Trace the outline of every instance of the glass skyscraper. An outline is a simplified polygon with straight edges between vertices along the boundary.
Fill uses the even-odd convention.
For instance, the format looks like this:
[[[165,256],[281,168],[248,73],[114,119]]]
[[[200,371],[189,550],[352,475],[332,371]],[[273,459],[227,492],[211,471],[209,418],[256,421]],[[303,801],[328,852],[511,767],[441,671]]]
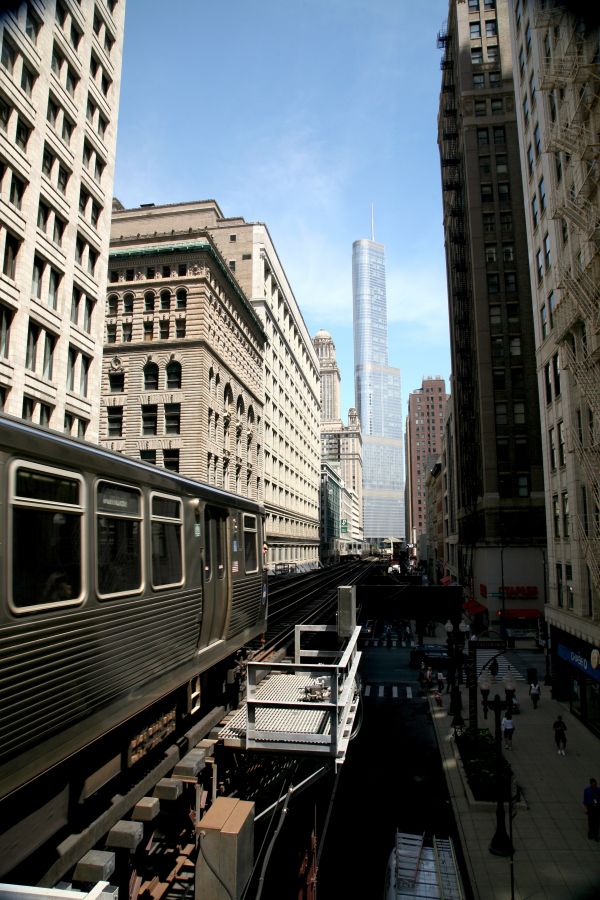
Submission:
[[[388,366],[386,287],[385,279],[384,246],[372,240],[363,239],[353,242],[353,312],[355,389],[356,405],[363,432],[363,507],[365,540],[394,537],[405,538],[403,439],[400,369]]]

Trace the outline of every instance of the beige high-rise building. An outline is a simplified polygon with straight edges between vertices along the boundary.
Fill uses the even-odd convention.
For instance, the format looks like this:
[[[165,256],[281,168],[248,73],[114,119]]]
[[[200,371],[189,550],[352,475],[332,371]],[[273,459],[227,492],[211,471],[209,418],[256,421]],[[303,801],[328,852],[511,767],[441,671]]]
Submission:
[[[254,499],[262,496],[263,442],[263,382],[262,369],[265,334],[251,306],[206,230],[161,231],[160,208],[154,208],[153,225],[157,232],[148,234],[138,210],[114,210],[107,304],[101,427],[101,442],[112,449]],[[140,233],[125,235],[134,217]]]
[[[421,535],[425,534],[427,529],[426,508],[426,484],[429,473],[441,454],[446,405],[448,399],[444,379],[440,376],[422,378],[422,387],[409,394],[406,430],[407,460],[407,481],[408,539],[410,543],[418,544]]]
[[[362,436],[357,411],[353,407],[349,411],[348,425],[344,425],[340,412],[340,389],[341,377],[337,363],[335,345],[331,336],[326,330],[319,330],[312,339],[319,362],[321,401],[321,462],[337,468],[341,478],[343,498],[339,535],[340,549],[343,554],[349,544],[357,544],[363,541],[362,511],[363,496],[362,481]]]
[[[227,356],[227,367],[238,374],[240,388],[247,387],[258,374],[263,405],[258,492],[258,498],[265,503],[268,564],[312,568],[318,565],[319,533],[320,438],[319,433],[320,408],[318,362],[301,313],[265,224],[247,222],[242,218],[225,218],[214,200],[155,206],[151,204],[133,209],[117,210],[114,215],[111,253],[118,254],[137,241],[152,246],[155,233],[173,260],[178,259],[174,249],[204,234],[219,252],[230,278],[231,290],[245,295],[267,339],[263,363],[242,352],[237,359]],[[178,264],[162,274],[162,261],[146,261],[155,273],[150,285],[147,277],[138,279],[136,265],[130,266],[131,288],[134,296],[143,289],[153,290],[159,304],[163,277],[171,296],[171,309],[154,324],[156,339],[160,340],[162,319],[175,329],[175,347],[177,343],[177,290],[185,290],[185,275],[179,284]],[[206,344],[206,360],[212,352],[224,362],[230,343],[226,329],[239,331],[238,310],[232,307],[217,326],[201,334]],[[196,389],[206,395],[205,405],[220,416],[222,411],[208,403],[210,371],[200,365],[195,375],[201,380]],[[213,448],[217,457],[215,481],[221,483],[223,463],[219,439]],[[194,289],[212,295],[213,284],[198,285]],[[165,362],[166,344],[159,362],[159,379]],[[209,449],[199,443],[198,453],[207,453]],[[224,272],[219,272],[219,285],[224,284]],[[167,398],[148,405],[173,402]],[[143,321],[157,316],[149,312]]]
[[[555,695],[570,699],[573,711],[600,732],[600,470],[600,32],[598,12],[593,5],[579,5],[579,17],[568,11],[569,4],[517,0],[510,3],[510,25],[515,67],[515,87],[529,251],[546,496],[547,546],[547,590],[545,612],[550,638]]]
[[[125,8],[125,0],[100,0],[78,3],[65,0],[14,3],[10,12],[0,13],[0,348],[0,407],[8,413],[97,441],[105,299]]]

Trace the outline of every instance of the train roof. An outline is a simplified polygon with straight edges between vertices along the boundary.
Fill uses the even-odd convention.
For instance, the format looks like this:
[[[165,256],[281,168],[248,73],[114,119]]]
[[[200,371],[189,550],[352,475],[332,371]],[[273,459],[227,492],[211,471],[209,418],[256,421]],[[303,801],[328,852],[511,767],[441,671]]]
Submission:
[[[45,427],[0,412],[0,447],[5,444],[10,451],[26,455],[41,454],[51,458],[52,463],[65,466],[85,464],[89,466],[95,459],[102,462],[102,466],[110,467],[112,477],[144,479],[148,484],[176,491],[194,492],[201,488],[204,496],[225,505],[235,506],[260,513],[265,510],[262,503],[179,474],[108,449],[88,441],[58,432]]]

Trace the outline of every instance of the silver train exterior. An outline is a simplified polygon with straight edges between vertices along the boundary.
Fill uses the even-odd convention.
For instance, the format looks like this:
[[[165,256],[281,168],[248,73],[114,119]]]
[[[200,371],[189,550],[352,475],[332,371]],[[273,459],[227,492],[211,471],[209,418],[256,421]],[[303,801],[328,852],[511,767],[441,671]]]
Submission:
[[[203,679],[209,671],[266,630],[267,596],[263,567],[263,510],[261,504],[0,414],[0,801],[77,754],[132,721],[123,765],[132,764],[174,728],[177,717],[188,718],[201,709]]]

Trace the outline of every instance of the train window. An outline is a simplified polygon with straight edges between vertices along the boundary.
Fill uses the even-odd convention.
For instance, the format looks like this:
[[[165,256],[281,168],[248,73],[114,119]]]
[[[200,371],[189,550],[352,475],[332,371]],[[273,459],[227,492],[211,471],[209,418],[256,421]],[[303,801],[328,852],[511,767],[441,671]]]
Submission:
[[[253,515],[244,514],[243,518],[244,540],[244,549],[245,571],[246,573],[258,571],[258,542],[257,517]]]
[[[176,498],[159,495],[153,495],[151,499],[152,582],[154,587],[162,587],[181,584],[183,568],[182,563],[182,502]]]
[[[137,489],[108,482],[100,481],[97,487],[97,570],[98,592],[101,596],[114,595],[138,591],[142,584],[141,533],[141,493]]]
[[[43,468],[34,464],[24,464],[17,461],[12,465],[11,492],[10,500],[12,511],[12,576],[10,582],[10,600],[14,608],[23,611],[51,606],[78,603],[82,596],[83,512],[83,483],[78,475],[60,470]]]

